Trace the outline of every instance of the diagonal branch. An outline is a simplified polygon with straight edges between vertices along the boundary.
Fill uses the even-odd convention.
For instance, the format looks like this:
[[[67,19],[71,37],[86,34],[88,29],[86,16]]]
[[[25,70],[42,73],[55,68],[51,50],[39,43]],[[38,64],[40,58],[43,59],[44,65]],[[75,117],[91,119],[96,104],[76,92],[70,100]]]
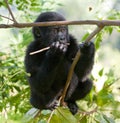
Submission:
[[[75,67],[80,57],[80,53],[81,55],[80,50],[77,51],[79,52],[77,52],[73,62],[68,73],[67,80],[63,91],[61,97],[61,102],[60,100],[61,105],[64,105],[64,99],[66,95],[68,88],[70,84],[70,80],[71,81],[74,70]]]
[[[8,9],[9,12],[15,24],[16,23],[17,23],[16,19],[15,19],[10,7],[9,8],[8,0],[4,0]]]
[[[0,13],[0,16],[9,20],[13,21],[14,20],[10,18],[2,15]]]
[[[64,106],[64,101],[69,85],[70,85],[70,81],[71,81],[74,70],[75,67],[81,55],[81,53],[79,49],[78,52],[77,52],[74,60],[72,64],[68,73],[67,81],[66,82],[64,89],[61,96],[61,102],[60,100],[62,106],[63,104]],[[89,41],[98,33],[102,30],[104,26],[100,26],[102,27],[97,27],[88,37],[85,41],[85,43],[91,42]]]
[[[87,43],[98,33],[105,27],[103,26],[98,26],[88,37],[85,41],[85,43]]]

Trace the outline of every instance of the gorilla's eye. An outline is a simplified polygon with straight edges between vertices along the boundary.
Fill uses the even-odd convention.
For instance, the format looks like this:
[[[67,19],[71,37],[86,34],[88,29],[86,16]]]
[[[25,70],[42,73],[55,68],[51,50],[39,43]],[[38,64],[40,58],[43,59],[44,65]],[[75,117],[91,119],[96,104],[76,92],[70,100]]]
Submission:
[[[39,27],[35,27],[35,32],[34,32],[37,37],[38,37],[42,36],[40,35],[40,31]]]
[[[51,32],[52,30],[52,33],[57,34],[58,30],[57,32],[57,28],[52,28]]]
[[[59,30],[62,32],[66,32],[66,27],[65,29],[64,27]]]
[[[66,28],[62,27],[63,28],[59,28],[59,32],[61,32],[65,34],[66,34],[67,30]]]

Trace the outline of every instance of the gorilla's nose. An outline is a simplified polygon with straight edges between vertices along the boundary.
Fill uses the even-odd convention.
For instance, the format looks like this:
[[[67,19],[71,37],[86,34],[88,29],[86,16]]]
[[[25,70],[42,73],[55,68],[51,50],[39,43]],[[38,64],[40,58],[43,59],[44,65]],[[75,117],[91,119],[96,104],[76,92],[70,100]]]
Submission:
[[[64,41],[65,39],[65,37],[62,32],[59,32],[58,35],[58,40],[60,41]]]
[[[65,36],[61,35],[63,36],[59,36],[58,40],[60,41],[64,41],[65,40]]]

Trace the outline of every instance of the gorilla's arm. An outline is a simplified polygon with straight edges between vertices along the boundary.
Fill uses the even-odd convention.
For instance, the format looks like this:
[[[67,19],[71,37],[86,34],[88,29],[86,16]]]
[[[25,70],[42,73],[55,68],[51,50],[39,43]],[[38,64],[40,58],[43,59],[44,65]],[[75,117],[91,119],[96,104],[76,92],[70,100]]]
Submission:
[[[32,56],[29,55],[30,51],[31,53],[30,45],[27,51],[27,56],[26,54],[25,62],[27,70],[27,72],[31,74],[31,76],[29,78],[30,84],[33,89],[39,93],[39,91],[44,93],[45,92],[47,92],[53,83],[56,75],[58,73],[58,69],[62,61],[63,56],[64,58],[64,53],[66,52],[67,48],[67,46],[63,44],[61,44],[58,42],[53,42],[49,50],[45,52],[43,53],[45,54],[39,53],[41,54],[36,54]],[[32,45],[31,44],[32,48],[34,47],[33,43]],[[35,50],[34,48],[34,50],[32,49],[34,52]],[[34,43],[36,43],[35,41]]]
[[[86,43],[80,44],[80,48],[81,54],[80,58],[75,68],[75,72],[80,80],[80,81],[84,81],[88,78],[87,77],[91,71],[93,67],[94,62],[94,58],[95,50],[94,45],[91,41],[89,44],[84,44]]]
[[[83,43],[83,44],[78,45],[76,41],[73,36],[70,36],[70,40],[71,44],[69,48],[68,47],[69,53],[68,51],[69,56],[68,54],[69,58],[68,56],[69,61],[73,61],[76,54],[79,48],[81,53],[81,54],[77,64],[76,64],[73,76],[74,80],[72,81],[71,82],[67,95],[65,99],[68,104],[68,106],[70,110],[72,113],[73,114],[77,113],[78,109],[78,107],[75,102],[76,100],[80,100],[80,99],[85,97],[90,91],[92,87],[92,85],[93,85],[91,80],[87,78],[89,77],[88,76],[92,69],[94,62],[94,55],[95,51],[94,44],[91,42],[88,44]],[[76,77],[77,74],[77,79],[75,79]],[[74,91],[73,92],[73,93],[70,92]],[[77,87],[76,85],[77,83]]]
[[[75,58],[75,55],[79,48],[80,48],[81,55],[79,60],[75,68],[75,72],[77,75],[80,81],[84,81],[87,77],[91,71],[94,63],[94,59],[95,49],[94,44],[91,42],[90,42],[87,44],[83,43],[78,46],[77,46],[76,42],[76,38],[75,40],[74,37],[70,35],[70,42],[72,42],[71,49],[73,51],[71,56],[72,60],[74,55]]]

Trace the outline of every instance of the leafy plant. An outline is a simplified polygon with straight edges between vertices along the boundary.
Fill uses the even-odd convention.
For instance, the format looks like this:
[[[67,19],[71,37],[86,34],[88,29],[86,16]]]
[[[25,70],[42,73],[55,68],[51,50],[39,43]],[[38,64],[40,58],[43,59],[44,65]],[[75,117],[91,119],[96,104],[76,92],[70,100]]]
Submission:
[[[58,107],[52,111],[48,110],[44,110],[40,111],[34,108],[31,108],[31,105],[29,103],[29,95],[30,95],[28,83],[26,78],[27,74],[24,70],[24,56],[26,47],[31,40],[32,42],[32,37],[30,29],[12,29],[11,31],[13,35],[16,42],[11,44],[6,52],[0,51],[0,69],[1,67],[0,76],[0,122],[18,122],[22,120],[23,123],[29,122],[48,123],[56,123],[54,122],[63,123],[79,123],[77,122],[86,123],[115,123],[116,121],[120,122],[120,104],[118,100],[116,100],[114,95],[112,91],[113,90],[113,86],[119,79],[115,76],[112,68],[106,73],[102,67],[97,73],[96,71],[97,77],[94,74],[90,76],[94,82],[94,86],[92,90],[88,96],[84,99],[77,102],[79,106],[79,111],[74,117],[70,112],[67,107]],[[24,21],[29,21],[35,17],[34,12],[38,13],[43,11],[52,10],[58,5],[63,5],[57,1],[53,0],[47,0],[49,1],[41,0],[8,0],[10,4],[16,8],[21,12],[25,12],[26,16],[24,17]],[[119,27],[115,28],[111,27],[105,27],[95,38],[96,49],[100,49],[101,44],[104,36],[104,34],[112,34],[114,28],[120,31]],[[108,13],[107,18],[112,20],[113,19],[119,19],[120,15],[119,11],[112,11]],[[100,90],[97,90],[98,84],[102,77],[106,77]],[[83,36],[82,41],[88,37],[89,33],[87,33]],[[0,6],[6,6],[4,2],[0,0]],[[20,15],[20,20],[23,19]]]

